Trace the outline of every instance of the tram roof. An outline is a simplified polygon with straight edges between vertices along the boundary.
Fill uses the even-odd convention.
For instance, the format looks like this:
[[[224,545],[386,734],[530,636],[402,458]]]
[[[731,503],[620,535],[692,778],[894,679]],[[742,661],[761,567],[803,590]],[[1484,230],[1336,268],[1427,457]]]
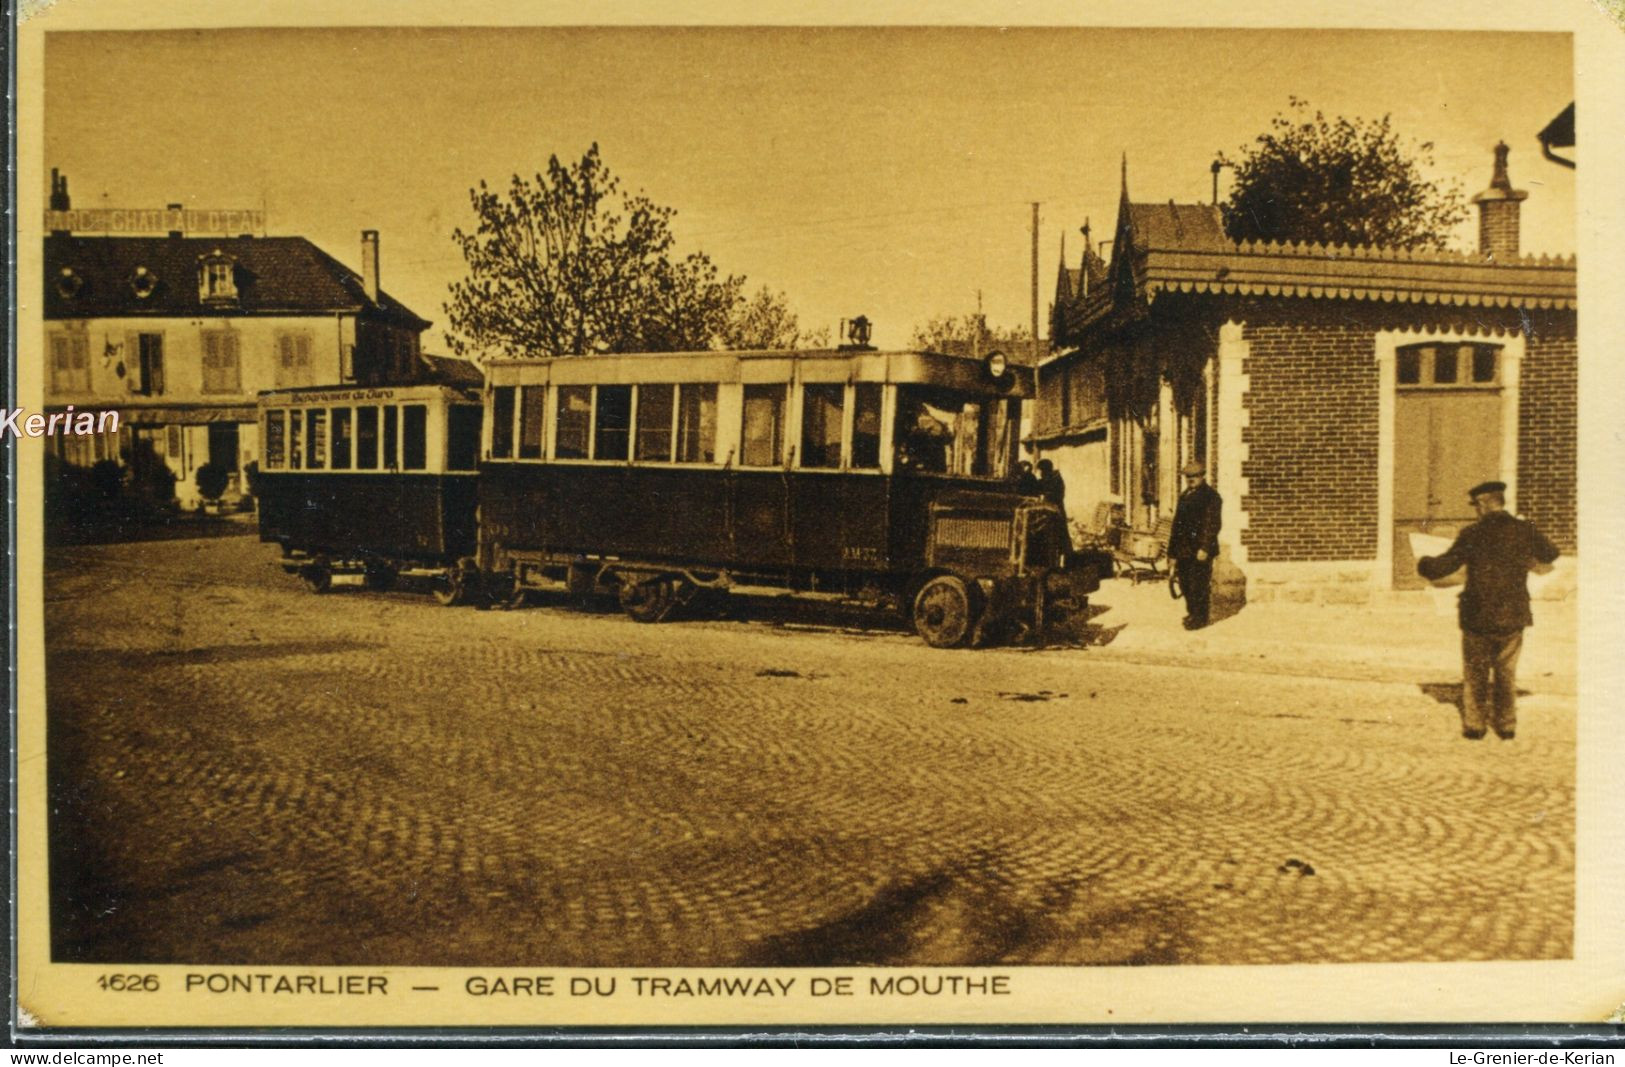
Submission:
[[[1032,369],[1009,364],[1003,378],[995,379],[988,373],[987,360],[923,350],[820,349],[806,350],[640,353],[497,359],[486,362],[487,382],[493,386],[552,384],[569,385],[659,383],[743,383],[747,384],[868,382],[935,385],[976,392],[1027,398],[1035,394]]]

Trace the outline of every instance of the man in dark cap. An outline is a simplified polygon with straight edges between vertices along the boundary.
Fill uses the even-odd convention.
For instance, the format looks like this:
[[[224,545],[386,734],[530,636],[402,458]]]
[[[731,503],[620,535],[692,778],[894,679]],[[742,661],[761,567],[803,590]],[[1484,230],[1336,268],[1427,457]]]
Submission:
[[[1209,624],[1211,581],[1214,557],[1218,554],[1218,539],[1222,518],[1222,497],[1205,481],[1205,464],[1193,460],[1180,470],[1186,484],[1176,507],[1167,550],[1186,601],[1188,612],[1183,623],[1187,630],[1201,629]]]
[[[1549,567],[1558,557],[1558,551],[1532,524],[1505,511],[1505,484],[1494,480],[1473,487],[1468,493],[1479,518],[1461,532],[1449,550],[1438,557],[1423,557],[1417,562],[1420,575],[1433,581],[1467,567],[1466,585],[1459,599],[1459,616],[1463,639],[1463,736],[1471,740],[1483,738],[1488,725],[1501,739],[1512,740],[1516,725],[1516,667],[1522,644],[1523,630],[1532,624],[1526,574],[1532,569]]]

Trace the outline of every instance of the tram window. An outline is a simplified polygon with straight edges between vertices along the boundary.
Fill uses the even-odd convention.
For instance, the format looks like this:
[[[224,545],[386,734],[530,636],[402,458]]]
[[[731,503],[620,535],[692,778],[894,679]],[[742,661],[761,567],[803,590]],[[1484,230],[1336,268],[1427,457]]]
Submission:
[[[591,411],[591,386],[562,386],[557,389],[555,459],[587,459],[590,439]]]
[[[956,466],[953,461],[957,437],[956,424],[959,420],[960,399],[951,395],[922,389],[900,389],[895,435],[898,468],[917,472],[946,473]]]
[[[852,453],[851,466],[856,469],[877,469],[880,465],[880,437],[882,386],[878,383],[859,383],[854,386],[854,408]]]
[[[741,464],[745,466],[776,466],[783,460],[783,429],[786,392],[785,386],[774,384],[744,386],[743,424]]]
[[[267,413],[266,432],[266,468],[282,468],[286,461],[286,414],[282,411],[271,411]]]
[[[627,385],[609,386],[597,386],[595,410],[593,459],[611,461],[627,459],[630,441],[632,387]]]
[[[494,387],[492,399],[491,455],[493,459],[508,459],[513,457],[515,401],[515,388],[511,386]]]
[[[446,470],[451,471],[469,471],[478,469],[478,463],[482,409],[472,405],[454,405],[447,410],[447,441]]]
[[[357,469],[372,470],[378,468],[379,422],[378,408],[373,405],[356,408],[356,460],[355,465]]]
[[[427,407],[423,405],[402,405],[402,470],[424,470],[427,464]]]
[[[327,409],[309,409],[306,414],[306,442],[305,465],[307,469],[317,470],[325,468],[327,460],[326,450],[327,440]]]
[[[715,459],[717,388],[715,384],[682,384],[678,389],[677,442],[677,461],[685,463],[713,463]]]
[[[332,408],[331,469],[350,469],[351,463],[352,433],[351,435],[353,414],[352,408]]]
[[[841,444],[845,386],[841,384],[808,384],[803,387],[802,428],[800,451],[800,465],[804,468],[839,468],[841,464]]]
[[[518,457],[522,459],[538,459],[542,457],[545,408],[545,386],[524,386],[520,393],[520,424]]]
[[[639,461],[656,462],[670,462],[673,454],[673,435],[674,385],[639,385],[637,398],[635,458]]]
[[[399,416],[398,407],[386,405],[383,409],[383,431],[382,435],[383,455],[382,466],[387,470],[395,470],[398,465],[398,438]]]
[[[304,464],[303,460],[304,420],[303,414],[298,410],[291,410],[289,414],[289,440],[288,453],[289,467],[296,470],[303,469]]]

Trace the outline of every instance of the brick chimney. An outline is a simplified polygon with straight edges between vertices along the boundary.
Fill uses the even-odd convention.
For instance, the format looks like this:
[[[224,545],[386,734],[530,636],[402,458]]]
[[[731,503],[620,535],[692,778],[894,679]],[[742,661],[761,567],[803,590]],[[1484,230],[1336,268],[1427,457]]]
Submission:
[[[362,235],[362,266],[361,273],[365,292],[370,302],[377,303],[379,295],[379,233],[375,230],[363,230]]]
[[[53,168],[51,174],[51,190],[49,200],[49,210],[65,212],[71,210],[71,202],[69,197],[67,180],[66,176],[60,175],[57,168]]]
[[[1528,195],[1527,191],[1513,189],[1507,173],[1508,146],[1503,141],[1495,147],[1494,173],[1490,187],[1472,198],[1479,208],[1479,252],[1492,261],[1514,261],[1519,255],[1520,205]]]

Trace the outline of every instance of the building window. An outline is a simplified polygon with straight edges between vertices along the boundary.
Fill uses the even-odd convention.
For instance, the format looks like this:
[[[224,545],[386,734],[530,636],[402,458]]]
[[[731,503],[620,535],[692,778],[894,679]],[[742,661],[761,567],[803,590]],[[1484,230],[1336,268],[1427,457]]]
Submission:
[[[765,384],[744,386],[743,423],[741,465],[758,467],[775,466],[782,462],[783,450],[784,413],[786,392],[784,385]]]
[[[807,384],[803,390],[800,466],[804,468],[837,469],[841,466],[841,447],[845,386],[841,384]]]
[[[356,408],[356,442],[355,465],[358,470],[377,470],[379,455],[379,419],[378,408],[373,406]]]
[[[594,445],[593,458],[598,460],[623,461],[629,457],[632,405],[632,387],[628,385],[598,386],[594,409]]]
[[[268,411],[266,426],[265,456],[267,469],[280,469],[286,464],[286,417],[283,411]]]
[[[53,333],[50,337],[51,363],[51,386],[53,393],[62,394],[86,393],[90,392],[90,381],[88,347],[88,335],[81,332]]]
[[[203,344],[202,371],[202,391],[206,393],[237,393],[241,391],[238,336],[232,331],[205,331],[202,336]]]
[[[513,441],[515,406],[515,387],[509,386],[493,388],[492,400],[491,455],[493,459],[508,459],[513,457]]]
[[[55,280],[55,288],[60,296],[67,299],[71,299],[79,293],[83,286],[83,278],[76,273],[72,268],[63,267]]]
[[[276,338],[277,354],[274,379],[276,388],[296,387],[314,384],[314,376],[311,357],[312,339],[309,333],[279,333]]]
[[[562,386],[557,389],[555,459],[587,459],[590,439],[592,404],[592,386]]]
[[[403,405],[402,410],[402,469],[407,470],[424,470],[427,465],[427,405]]]
[[[1433,343],[1405,347],[1396,351],[1396,386],[1404,388],[1476,388],[1493,387],[1499,383],[1500,346],[1479,343]]]
[[[144,266],[138,266],[131,277],[129,284],[134,295],[139,299],[144,300],[150,298],[155,291],[158,280],[156,275]]]
[[[520,423],[518,457],[522,459],[540,459],[543,453],[545,414],[545,386],[525,386],[520,389]]]
[[[235,275],[235,261],[218,250],[200,259],[199,283],[201,300],[205,303],[236,303],[238,296]]]
[[[878,383],[859,383],[854,386],[854,407],[851,467],[855,469],[878,469],[880,465],[882,386]]]
[[[673,424],[675,387],[671,385],[639,385],[638,390],[636,420],[636,443],[635,456],[637,460],[651,462],[670,462],[673,454]]]
[[[137,395],[154,396],[162,395],[164,391],[163,334],[143,333],[136,335],[135,344],[137,359],[137,374],[132,384]]]
[[[685,384],[678,387],[677,442],[676,461],[686,463],[713,463],[715,459],[715,446],[717,427],[717,385],[709,383],[703,384]]]

